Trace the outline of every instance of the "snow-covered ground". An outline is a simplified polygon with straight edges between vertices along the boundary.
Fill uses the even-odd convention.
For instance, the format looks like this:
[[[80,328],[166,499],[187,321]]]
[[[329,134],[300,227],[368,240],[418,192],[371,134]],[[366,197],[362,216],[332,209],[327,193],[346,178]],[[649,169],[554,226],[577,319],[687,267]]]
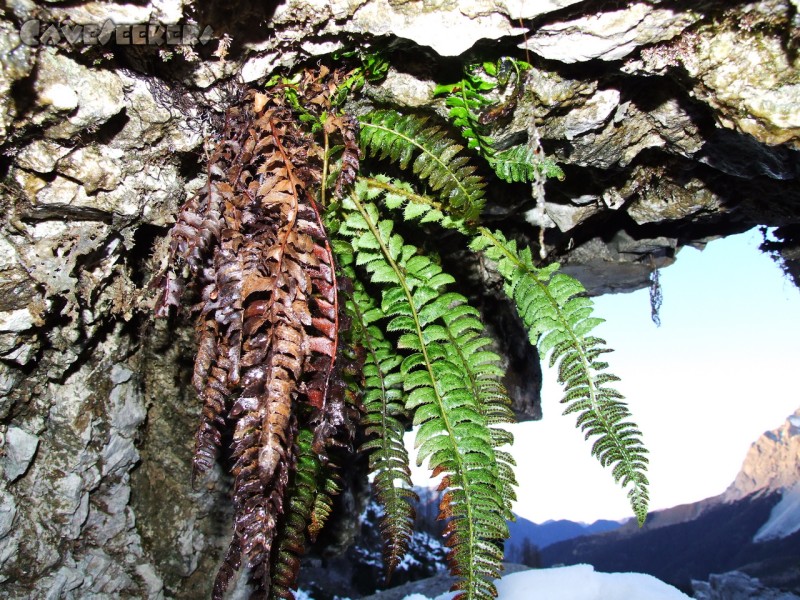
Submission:
[[[788,536],[800,530],[800,482],[791,488],[784,491],[781,501],[773,507],[769,519],[758,531],[752,539],[756,543]]]
[[[524,571],[508,575],[497,581],[498,600],[685,600],[689,597],[667,584],[650,575],[635,573],[605,573],[595,572],[592,566],[582,564],[573,566]],[[403,600],[450,600],[456,595],[452,591],[431,599],[420,594],[409,595]],[[296,596],[296,600],[314,600],[311,596],[301,590]]]

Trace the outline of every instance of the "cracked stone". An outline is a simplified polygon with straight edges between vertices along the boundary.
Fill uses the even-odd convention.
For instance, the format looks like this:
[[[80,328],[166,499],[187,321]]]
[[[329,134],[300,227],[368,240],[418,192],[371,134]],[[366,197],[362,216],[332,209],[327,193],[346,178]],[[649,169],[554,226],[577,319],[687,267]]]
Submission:
[[[655,8],[648,4],[636,3],[623,9],[582,16],[573,20],[547,24],[539,28],[528,37],[527,48],[546,59],[570,63],[583,62],[595,59],[610,61],[622,59],[641,46],[673,38],[700,18],[690,11],[676,12],[667,8]],[[520,47],[527,47],[523,42]]]
[[[4,475],[8,481],[13,482],[24,474],[28,468],[36,452],[39,443],[39,439],[36,435],[31,434],[20,428],[12,426],[8,428],[5,438],[5,455],[3,458]]]

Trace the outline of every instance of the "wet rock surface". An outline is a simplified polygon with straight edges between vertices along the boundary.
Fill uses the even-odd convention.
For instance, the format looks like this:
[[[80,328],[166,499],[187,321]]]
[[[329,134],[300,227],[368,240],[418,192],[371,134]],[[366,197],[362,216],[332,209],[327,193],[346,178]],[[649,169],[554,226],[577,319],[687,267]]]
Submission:
[[[495,198],[490,184],[486,214],[549,260],[559,260],[595,294],[646,287],[652,271],[676,261],[681,247],[763,225],[779,228],[770,248],[790,273],[797,273],[800,212],[800,90],[798,5],[787,0],[742,3],[641,1],[624,4],[572,0],[471,2],[370,0],[322,2],[303,0],[259,4],[162,0],[132,4],[83,2],[37,4],[11,0],[0,18],[0,469],[0,585],[8,598],[204,598],[228,535],[227,479],[219,472],[192,487],[190,461],[198,407],[191,390],[192,330],[182,317],[153,324],[150,281],[163,265],[165,235],[180,205],[204,180],[203,159],[242,80],[255,83],[274,72],[355,44],[391,49],[392,68],[384,83],[368,85],[358,107],[377,105],[444,114],[443,102],[432,95],[433,85],[457,80],[462,62],[505,54],[522,57],[526,46],[532,63],[516,113],[490,131],[498,139],[518,143],[534,133],[567,174],[564,181],[548,181],[544,202],[521,184]],[[167,46],[70,42],[64,30],[35,47],[21,42],[20,31],[34,18],[45,24],[86,25],[160,23],[214,28],[210,42]],[[540,416],[535,360],[510,343],[506,353],[519,415]],[[478,300],[487,316],[493,313],[495,285],[472,266],[473,288],[489,290]],[[499,339],[522,340],[519,324],[500,320],[491,324]]]

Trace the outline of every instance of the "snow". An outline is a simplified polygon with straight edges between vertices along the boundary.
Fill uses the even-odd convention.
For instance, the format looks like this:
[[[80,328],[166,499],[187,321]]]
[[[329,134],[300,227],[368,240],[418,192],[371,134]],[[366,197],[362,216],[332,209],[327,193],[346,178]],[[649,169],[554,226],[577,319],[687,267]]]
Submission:
[[[635,573],[596,573],[591,565],[580,564],[574,566],[518,572],[504,577],[496,582],[499,600],[632,600],[684,600],[690,597],[671,586],[650,575]],[[404,600],[450,600],[456,593],[447,593],[430,599],[420,594],[407,595]]]
[[[786,537],[800,530],[800,482],[791,488],[784,491],[781,501],[773,507],[768,521],[762,525],[753,538],[755,543]]]

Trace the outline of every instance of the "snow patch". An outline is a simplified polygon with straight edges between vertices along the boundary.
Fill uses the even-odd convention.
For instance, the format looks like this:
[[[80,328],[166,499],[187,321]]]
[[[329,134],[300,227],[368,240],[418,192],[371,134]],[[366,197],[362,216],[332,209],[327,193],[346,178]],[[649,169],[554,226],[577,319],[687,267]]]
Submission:
[[[574,566],[518,572],[504,577],[496,582],[498,597],[503,600],[632,600],[685,600],[689,597],[671,586],[650,575],[635,573],[596,573],[591,565],[580,564]],[[420,594],[412,594],[403,600],[431,600]],[[456,594],[450,592],[436,597],[432,600],[450,600]]]
[[[753,538],[753,542],[758,543],[773,539],[784,538],[800,530],[800,482],[783,492],[782,499],[773,507],[768,521],[762,525]]]

